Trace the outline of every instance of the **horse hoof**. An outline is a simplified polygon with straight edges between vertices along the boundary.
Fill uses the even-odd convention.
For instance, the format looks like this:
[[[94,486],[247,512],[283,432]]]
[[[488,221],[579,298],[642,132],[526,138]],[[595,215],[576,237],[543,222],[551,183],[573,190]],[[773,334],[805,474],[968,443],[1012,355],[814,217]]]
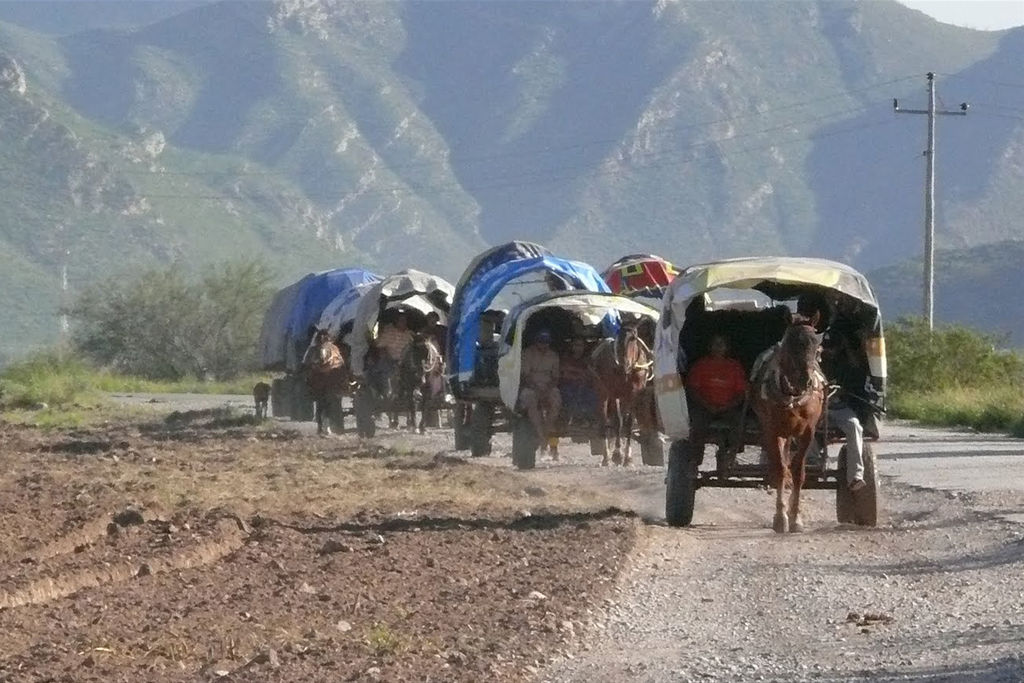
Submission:
[[[632,458],[628,456],[623,458],[622,462],[622,466],[631,466],[632,464]]]
[[[612,455],[612,462],[616,465],[622,465],[622,456],[620,451],[614,451]]]
[[[777,533],[786,533],[788,530],[788,519],[783,515],[780,514],[775,516],[773,524],[773,530]]]
[[[800,518],[796,518],[789,521],[789,532],[794,533],[801,533],[804,529],[802,521]]]
[[[609,465],[609,461],[607,457],[606,457],[602,460],[601,465],[603,467],[608,467]]]

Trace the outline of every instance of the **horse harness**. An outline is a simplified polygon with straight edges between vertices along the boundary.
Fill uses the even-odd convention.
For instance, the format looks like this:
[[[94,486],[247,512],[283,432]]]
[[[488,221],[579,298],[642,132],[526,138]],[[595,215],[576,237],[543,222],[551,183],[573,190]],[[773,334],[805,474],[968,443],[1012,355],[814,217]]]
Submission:
[[[807,384],[803,387],[794,387],[782,369],[781,364],[781,347],[776,347],[759,372],[758,382],[760,397],[764,400],[770,400],[780,403],[787,409],[793,409],[806,404],[815,395],[824,396],[828,383],[826,378],[816,361],[811,368]]]

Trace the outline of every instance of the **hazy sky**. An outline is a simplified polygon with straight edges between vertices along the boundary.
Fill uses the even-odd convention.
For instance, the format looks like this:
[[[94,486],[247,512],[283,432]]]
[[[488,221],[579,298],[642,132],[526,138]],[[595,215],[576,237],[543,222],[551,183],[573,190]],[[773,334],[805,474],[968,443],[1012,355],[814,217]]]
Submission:
[[[1024,0],[898,0],[905,5],[923,12],[942,22],[978,29],[995,30],[1024,25]]]

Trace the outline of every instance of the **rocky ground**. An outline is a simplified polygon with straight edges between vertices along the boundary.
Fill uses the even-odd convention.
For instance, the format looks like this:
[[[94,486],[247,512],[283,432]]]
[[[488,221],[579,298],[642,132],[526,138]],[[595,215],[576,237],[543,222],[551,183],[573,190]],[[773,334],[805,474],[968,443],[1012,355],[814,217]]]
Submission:
[[[941,441],[942,478],[915,480],[936,447],[904,429],[878,448],[884,487],[883,522],[876,530],[835,524],[833,492],[813,490],[805,495],[806,533],[778,536],[768,528],[774,499],[763,490],[699,490],[694,527],[674,530],[663,526],[663,469],[641,467],[601,469],[582,447],[563,445],[558,463],[542,455],[534,472],[511,471],[506,438],[496,438],[494,456],[473,461],[451,451],[451,433],[440,429],[424,436],[385,430],[370,444],[346,436],[319,440],[304,426],[252,427],[243,417],[199,407],[164,418],[167,409],[78,431],[0,427],[0,460],[6,473],[0,491],[0,620],[0,680],[451,680],[614,681],[879,680],[1003,682],[1024,680],[1024,529],[1019,523],[1024,493],[1016,481],[1000,486],[987,471],[976,490],[946,487],[950,472],[991,466],[996,446],[949,433]],[[999,458],[1016,463],[1019,443],[999,441]]]

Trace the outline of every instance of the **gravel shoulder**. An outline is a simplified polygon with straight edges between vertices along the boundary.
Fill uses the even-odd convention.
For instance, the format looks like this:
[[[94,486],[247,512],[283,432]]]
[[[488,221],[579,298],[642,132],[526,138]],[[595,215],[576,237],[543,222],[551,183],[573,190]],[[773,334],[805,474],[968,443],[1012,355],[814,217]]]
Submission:
[[[635,512],[647,521],[612,592],[587,606],[599,619],[575,635],[583,637],[544,667],[550,649],[527,670],[538,681],[582,681],[586,682],[724,680],[845,680],[1006,682],[1024,680],[1024,527],[1019,524],[1024,505],[1024,441],[1006,438],[895,424],[876,448],[883,481],[883,521],[877,530],[836,525],[833,492],[813,491],[805,493],[806,533],[778,536],[768,528],[774,504],[771,495],[761,490],[705,489],[698,492],[694,526],[682,530],[663,527],[664,475],[660,468],[600,468],[581,446],[564,445],[558,463],[541,456],[537,470],[521,475],[535,491],[575,489]],[[375,442],[390,449],[451,453],[451,433],[439,430],[424,437],[385,430]],[[475,462],[508,471],[510,443],[500,435],[495,442],[495,455]]]

